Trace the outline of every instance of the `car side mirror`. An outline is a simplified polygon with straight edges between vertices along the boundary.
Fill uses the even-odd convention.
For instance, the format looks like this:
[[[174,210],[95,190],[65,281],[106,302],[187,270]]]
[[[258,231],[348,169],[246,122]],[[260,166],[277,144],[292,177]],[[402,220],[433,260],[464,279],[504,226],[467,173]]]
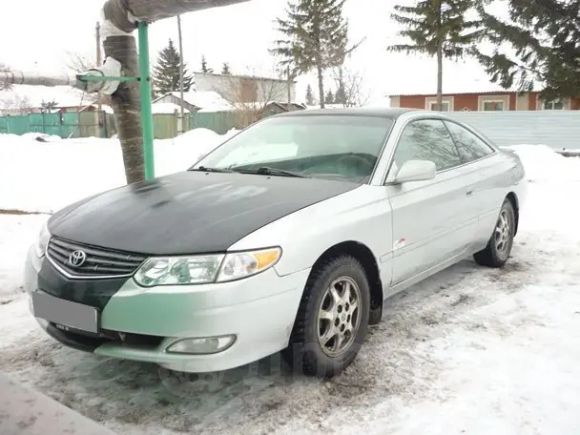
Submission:
[[[434,179],[436,175],[436,166],[434,162],[425,160],[410,160],[405,162],[397,174],[394,181],[395,184],[400,184],[408,182],[423,181]]]

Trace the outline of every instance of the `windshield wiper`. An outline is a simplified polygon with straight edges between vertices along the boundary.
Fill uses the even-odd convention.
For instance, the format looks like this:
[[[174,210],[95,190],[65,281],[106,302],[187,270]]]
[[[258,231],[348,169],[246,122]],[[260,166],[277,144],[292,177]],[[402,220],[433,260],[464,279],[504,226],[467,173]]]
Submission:
[[[190,169],[190,171],[210,172],[213,173],[232,173],[233,171],[229,169],[221,168],[210,168],[202,166],[199,166],[201,167]]]
[[[288,177],[307,178],[307,176],[301,173],[285,170],[267,166],[263,166],[258,168],[254,170],[238,168],[231,168],[232,171],[248,174],[264,175],[269,176],[283,176]]]

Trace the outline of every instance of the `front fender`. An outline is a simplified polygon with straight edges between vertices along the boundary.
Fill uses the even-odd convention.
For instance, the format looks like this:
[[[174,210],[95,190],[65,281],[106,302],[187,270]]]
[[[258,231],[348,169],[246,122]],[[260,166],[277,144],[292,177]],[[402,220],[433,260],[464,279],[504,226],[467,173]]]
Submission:
[[[390,259],[392,252],[392,234],[391,207],[384,187],[364,185],[356,189],[297,211],[265,226],[245,237],[230,247],[230,250],[247,250],[270,246],[280,246],[283,250],[282,258],[276,266],[278,274],[284,276],[312,267],[319,257],[331,247],[344,242],[356,242],[367,246],[375,256],[383,282],[387,283],[391,281]]]

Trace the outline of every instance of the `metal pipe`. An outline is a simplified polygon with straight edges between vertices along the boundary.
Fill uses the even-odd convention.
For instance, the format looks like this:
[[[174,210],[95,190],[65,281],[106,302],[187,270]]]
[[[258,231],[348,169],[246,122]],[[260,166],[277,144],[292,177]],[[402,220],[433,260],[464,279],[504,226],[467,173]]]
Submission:
[[[13,71],[7,72],[0,72],[0,83],[8,85],[28,85],[51,86],[72,86],[75,82],[75,78],[64,75],[54,75],[40,74],[35,72]]]

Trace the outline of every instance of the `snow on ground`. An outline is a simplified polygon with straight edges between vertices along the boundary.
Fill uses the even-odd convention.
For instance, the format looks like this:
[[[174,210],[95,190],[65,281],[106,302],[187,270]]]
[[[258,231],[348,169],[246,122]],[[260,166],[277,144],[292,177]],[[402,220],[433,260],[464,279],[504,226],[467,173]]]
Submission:
[[[47,217],[46,215],[34,215],[22,216],[4,215],[0,213],[0,304],[6,303],[12,300],[17,292],[22,291],[22,276],[24,263],[23,262],[29,247],[34,243]]]
[[[307,378],[289,372],[277,355],[248,366],[226,372],[198,376],[170,372],[152,365],[103,358],[67,349],[43,334],[28,313],[26,297],[14,293],[0,305],[0,369],[11,377],[42,392],[114,430],[124,434],[225,433],[306,433],[319,432],[385,434],[571,434],[580,432],[580,224],[580,205],[577,200],[580,183],[580,159],[566,159],[541,148],[522,146],[517,148],[527,168],[530,191],[511,260],[503,270],[486,269],[468,259],[389,300],[382,324],[372,328],[359,357],[341,376],[325,381]],[[14,271],[30,240],[34,238],[45,216],[0,215],[0,288],[17,288],[21,284]]]
[[[121,150],[118,140],[89,138],[60,140],[54,137],[45,138],[48,142],[35,141],[36,134],[20,136],[0,134],[0,209],[49,212],[53,212],[71,203],[91,195],[123,185],[125,181]],[[232,131],[223,137],[207,129],[196,129],[174,139],[155,141],[155,152],[156,174],[163,175],[186,170],[236,131]]]

